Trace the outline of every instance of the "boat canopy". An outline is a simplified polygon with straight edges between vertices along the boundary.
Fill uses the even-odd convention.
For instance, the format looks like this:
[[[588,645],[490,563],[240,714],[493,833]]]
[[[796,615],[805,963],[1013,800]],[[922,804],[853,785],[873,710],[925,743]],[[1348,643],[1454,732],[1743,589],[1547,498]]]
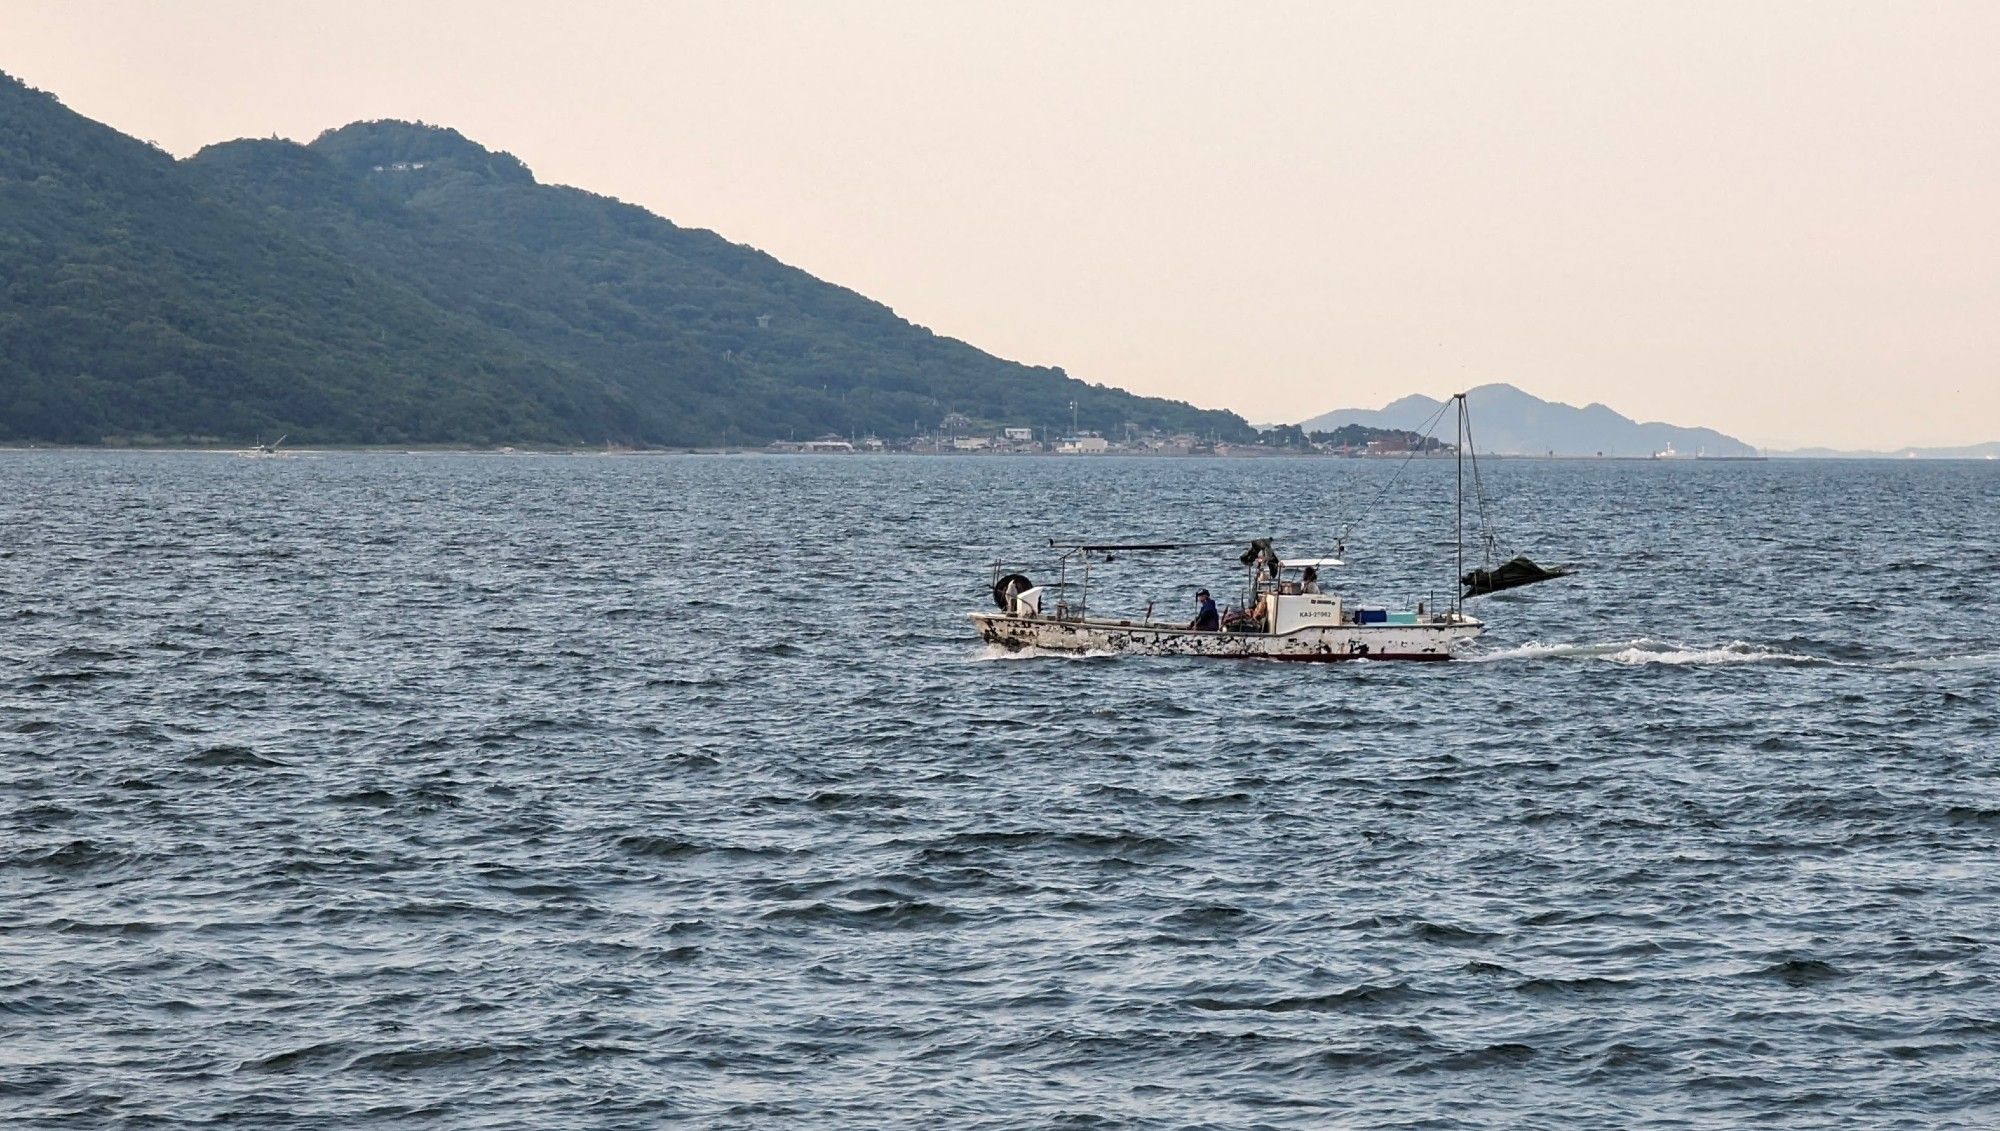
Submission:
[[[1049,539],[1048,544],[1051,548],[1092,552],[1123,551],[1161,551],[1191,548],[1239,545],[1240,539],[1179,542],[1132,543],[1065,542]]]
[[[1298,569],[1313,568],[1320,569],[1344,566],[1344,560],[1332,557],[1324,557],[1308,559],[1285,559],[1280,562],[1280,569]]]

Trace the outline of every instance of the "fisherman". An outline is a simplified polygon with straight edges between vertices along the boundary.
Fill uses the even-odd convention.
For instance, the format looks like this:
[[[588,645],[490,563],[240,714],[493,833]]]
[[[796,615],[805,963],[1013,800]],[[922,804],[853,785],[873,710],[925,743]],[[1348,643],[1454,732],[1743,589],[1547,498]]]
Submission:
[[[1318,594],[1320,590],[1317,583],[1317,573],[1315,567],[1307,566],[1303,572],[1300,590],[1301,594]]]
[[[1189,625],[1189,629],[1197,631],[1218,631],[1220,627],[1220,619],[1217,607],[1207,590],[1205,588],[1197,590],[1195,596],[1200,605],[1197,615]]]

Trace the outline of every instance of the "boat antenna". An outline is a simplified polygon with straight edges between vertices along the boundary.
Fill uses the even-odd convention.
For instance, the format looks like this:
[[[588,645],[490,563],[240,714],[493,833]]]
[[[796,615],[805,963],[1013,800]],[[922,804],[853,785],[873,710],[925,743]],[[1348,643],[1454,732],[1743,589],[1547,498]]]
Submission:
[[[1460,592],[1459,579],[1463,577],[1463,493],[1465,437],[1467,425],[1465,392],[1460,392],[1454,395],[1457,411],[1455,530],[1455,550],[1456,560],[1453,589],[1454,595]],[[1462,597],[1454,597],[1454,612],[1462,614]]]

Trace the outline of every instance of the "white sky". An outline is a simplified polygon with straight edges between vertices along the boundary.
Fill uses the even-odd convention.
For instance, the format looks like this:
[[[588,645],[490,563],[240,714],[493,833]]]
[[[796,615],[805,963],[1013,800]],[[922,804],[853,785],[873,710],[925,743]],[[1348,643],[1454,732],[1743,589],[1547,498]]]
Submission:
[[[439,122],[524,159],[541,179],[607,193],[734,239],[888,303],[904,316],[1008,358],[1063,366],[1074,376],[1279,421],[1502,379],[1554,400],[1602,401],[1635,418],[1714,426],[1759,444],[1881,447],[2000,440],[2000,3],[1768,3],[1194,4],[1166,2],[820,3],[0,0],[0,67],[89,116],[184,155],[214,140],[275,134],[304,140],[351,119],[394,117]]]

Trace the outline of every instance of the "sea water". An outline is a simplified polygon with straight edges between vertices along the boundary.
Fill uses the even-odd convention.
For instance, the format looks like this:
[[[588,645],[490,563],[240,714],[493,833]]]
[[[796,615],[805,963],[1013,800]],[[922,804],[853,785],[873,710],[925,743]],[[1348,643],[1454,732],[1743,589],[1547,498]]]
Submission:
[[[964,614],[990,605],[993,560],[1056,580],[1048,538],[1276,540],[1281,553],[1344,556],[1327,588],[1393,609],[1449,600],[1457,522],[1452,461],[304,454],[275,460],[183,453],[0,453],[0,1123],[40,1127],[709,1127],[1938,1126],[2000,1122],[2000,467],[1982,463],[1485,461],[1467,479],[1468,567],[1520,551],[1573,577],[1472,602],[1491,629],[1461,663],[1307,665],[1006,654],[979,645]],[[1231,546],[1096,564],[1086,599],[1095,613],[1185,622],[1196,586],[1230,600],[1244,580]]]

